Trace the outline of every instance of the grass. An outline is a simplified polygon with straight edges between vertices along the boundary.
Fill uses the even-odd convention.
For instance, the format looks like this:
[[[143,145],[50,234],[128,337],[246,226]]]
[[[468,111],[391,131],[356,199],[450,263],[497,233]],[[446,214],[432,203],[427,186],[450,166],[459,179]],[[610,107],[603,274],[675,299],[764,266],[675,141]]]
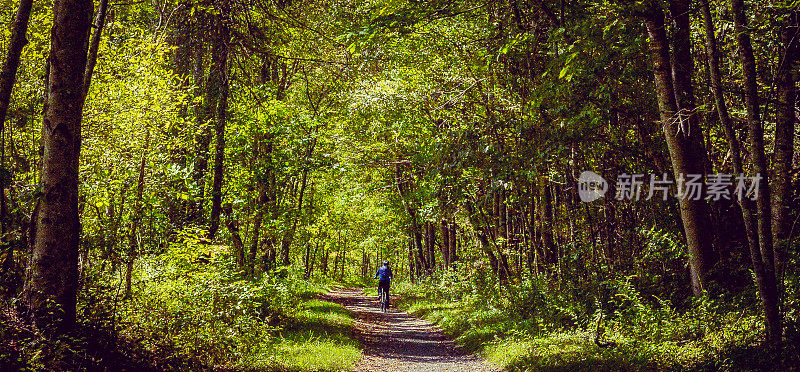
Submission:
[[[660,365],[655,360],[645,357],[636,343],[622,342],[610,347],[601,347],[594,342],[593,333],[585,330],[555,332],[539,337],[503,340],[487,345],[484,352],[488,359],[510,371],[618,371],[622,370],[631,371],[668,370],[681,369],[675,365]]]
[[[354,340],[352,330],[353,320],[349,312],[340,305],[311,298],[301,303],[297,312],[287,319],[285,328],[261,350],[241,360],[237,370],[280,371],[350,371],[361,356],[361,346]]]
[[[709,301],[685,312],[679,313],[667,307],[658,307],[630,297],[631,307],[622,307],[602,323],[603,333],[600,342],[596,342],[596,324],[585,314],[583,322],[561,321],[564,317],[541,304],[535,305],[536,312],[526,316],[511,308],[504,307],[504,301],[484,294],[468,294],[456,299],[446,288],[440,294],[423,284],[414,287],[397,286],[402,298],[398,305],[413,314],[434,322],[468,352],[478,352],[491,362],[508,371],[751,371],[799,370],[796,361],[797,346],[787,342],[782,358],[783,368],[777,354],[760,347],[762,320],[757,314],[739,311]]]

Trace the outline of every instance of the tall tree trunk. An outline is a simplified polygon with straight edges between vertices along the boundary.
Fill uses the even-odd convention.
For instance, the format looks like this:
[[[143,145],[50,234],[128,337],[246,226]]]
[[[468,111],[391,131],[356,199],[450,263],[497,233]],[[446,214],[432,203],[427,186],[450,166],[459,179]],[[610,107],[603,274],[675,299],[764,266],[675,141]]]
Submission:
[[[34,248],[29,260],[23,299],[36,323],[41,326],[56,325],[59,330],[69,330],[75,322],[78,281],[78,257],[80,241],[80,229],[78,195],[78,168],[81,140],[81,123],[84,98],[81,88],[86,65],[88,40],[93,5],[91,0],[56,0],[53,6],[53,26],[51,31],[50,68],[47,80],[48,100],[43,123],[42,138],[44,149],[41,178],[41,190]],[[60,311],[53,315],[48,315],[50,300],[59,307]]]
[[[650,41],[649,51],[654,67],[655,82],[662,128],[668,147],[675,176],[695,174],[704,174],[703,156],[697,152],[700,141],[697,137],[702,137],[697,123],[693,105],[686,91],[691,81],[691,76],[687,75],[685,60],[676,70],[671,67],[668,42],[666,34],[663,10],[656,4],[650,4],[645,16],[645,23]],[[700,296],[704,291],[707,279],[709,258],[712,252],[712,242],[709,211],[705,200],[692,200],[686,196],[679,200],[680,212],[688,248],[692,288],[695,295]],[[673,72],[678,76],[679,85],[684,91],[676,94],[672,76]],[[676,96],[680,96],[685,106],[679,114]],[[677,34],[685,36],[685,32],[682,30]],[[682,21],[679,26],[687,27]],[[678,42],[678,46],[686,43]]]
[[[711,169],[711,164],[704,145],[703,132],[699,122],[692,83],[692,78],[694,71],[694,62],[691,51],[690,0],[670,0],[670,9],[675,25],[673,40],[672,66],[672,74],[677,107],[677,114],[682,131],[686,131],[687,145],[692,158],[689,164],[688,174],[699,174],[705,176]],[[691,254],[698,256],[695,260],[699,275],[706,276],[713,266],[716,260],[713,248],[714,232],[710,209],[707,202],[701,198],[700,200],[691,200],[695,216],[695,222],[700,240]]]
[[[328,272],[328,268],[329,258],[330,249],[326,248],[323,245],[323,253],[321,256],[321,263],[320,261],[321,271],[323,276],[327,276]]]
[[[436,230],[432,222],[426,221],[425,227],[426,233],[425,235],[427,252],[426,250],[428,266],[430,270],[434,271],[436,267],[435,249],[436,243]]]
[[[344,243],[341,247],[340,254],[342,257],[340,267],[340,271],[339,280],[341,280],[344,278],[345,274],[346,263],[348,250],[347,247],[347,241],[346,239],[342,242]]]
[[[310,278],[312,271],[313,273],[315,261],[318,254],[320,245],[320,241],[316,241],[318,242],[315,242],[314,249],[311,253],[311,255],[309,259],[308,267],[306,268],[306,272],[305,279],[307,280]]]
[[[702,0],[701,9],[703,16],[706,45],[708,52],[708,62],[710,74],[711,86],[717,113],[730,149],[734,172],[736,174],[744,174],[744,168],[741,153],[741,146],[736,134],[724,97],[721,74],[719,67],[719,53],[716,40],[714,23],[710,10],[708,0]],[[748,198],[740,198],[738,202],[741,209],[749,251],[758,250],[759,242],[756,226],[755,212],[752,200]],[[756,263],[760,265],[760,258]]]
[[[457,236],[458,226],[454,223],[450,223],[450,231],[449,254],[449,259],[451,264],[458,260],[457,249]]]
[[[0,134],[4,139],[5,125],[5,120],[16,78],[16,73],[19,66],[21,53],[24,47],[28,42],[26,35],[32,4],[32,0],[20,0],[20,2],[11,29],[11,37],[9,46],[4,63],[0,72]],[[5,190],[5,186],[0,186],[0,241],[5,241],[7,212]],[[3,267],[10,266],[13,262],[13,249],[8,249],[8,254],[4,257]],[[5,143],[3,140],[2,159],[2,168],[5,168]]]
[[[447,219],[442,219],[440,225],[441,245],[440,249],[442,254],[442,265],[445,270],[449,268],[451,264],[449,248],[450,244],[450,236],[449,223]]]
[[[303,278],[307,280],[310,273],[310,269],[309,269],[312,263],[311,250],[311,245],[309,241],[306,245],[305,255],[303,260],[304,266],[304,273]]]
[[[290,250],[296,233],[296,229],[301,215],[304,196],[307,184],[307,170],[304,170],[302,176],[301,184],[298,196],[297,208],[292,212],[291,226],[288,232],[283,237],[281,241],[281,257],[282,265],[287,266],[291,264]]]
[[[423,274],[428,275],[430,274],[428,266],[425,257],[425,249],[423,245],[423,239],[422,228],[420,224],[416,209],[412,209],[408,211],[410,220],[411,220],[410,230],[416,255],[415,260],[416,258],[417,275],[419,276]]]
[[[697,161],[702,163],[696,168],[703,171],[697,174],[704,174],[711,171],[711,164],[705,148],[702,129],[699,123],[699,117],[696,113],[697,109],[695,101],[692,79],[694,72],[694,61],[691,51],[691,43],[690,0],[668,0],[672,19],[674,23],[673,38],[672,37],[673,52],[671,56],[671,64],[678,119],[681,124],[681,130],[686,130],[689,145]],[[713,264],[713,250],[703,251],[704,258],[709,266]]]
[[[795,130],[797,119],[795,112],[796,98],[796,85],[793,76],[798,59],[798,39],[799,35],[798,18],[798,11],[793,11],[788,15],[789,19],[781,28],[780,34],[783,47],[783,52],[776,75],[777,80],[778,100],[774,148],[774,168],[772,198],[772,231],[774,239],[774,253],[776,277],[781,279],[787,255],[786,251],[789,243],[791,229],[789,225],[791,190],[791,175],[794,153]]]
[[[212,203],[210,215],[209,240],[213,240],[219,227],[219,219],[221,210],[222,186],[224,175],[225,141],[225,131],[228,113],[228,105],[229,83],[228,70],[229,48],[229,34],[227,17],[229,13],[228,5],[226,0],[222,0],[220,8],[215,16],[216,35],[212,47],[212,63],[210,75],[216,75],[214,80],[219,82],[218,93],[215,104],[215,133],[216,141],[215,145],[214,168],[212,187]]]
[[[773,253],[773,240],[771,228],[771,202],[768,171],[764,147],[763,126],[761,121],[757,82],[756,67],[745,14],[743,0],[731,0],[731,9],[734,19],[734,28],[743,72],[744,92],[752,167],[751,176],[760,176],[760,186],[756,201],[756,206],[758,218],[757,229],[759,238],[760,252],[756,250],[751,250],[758,287],[765,313],[767,340],[771,343],[780,344],[782,336],[782,330]],[[763,271],[757,267],[758,261],[762,262]]]
[[[83,93],[85,97],[88,96],[94,69],[97,61],[99,47],[107,13],[108,0],[100,0],[100,2],[96,14],[95,23],[93,26],[95,30],[91,37],[88,53],[86,69],[85,70],[83,82]]]
[[[528,190],[530,197],[528,222],[527,237],[528,235],[527,260],[528,268],[531,275],[538,275],[538,263],[536,259],[536,254],[539,248],[538,241],[537,215],[535,190],[529,183]]]
[[[9,45],[0,75],[0,133],[2,133],[8,108],[20,61],[21,54],[23,49],[28,42],[26,37],[32,4],[32,0],[20,0],[19,4],[11,29],[11,36],[9,41]]]
[[[207,76],[205,70],[207,52],[203,40],[196,34],[194,65],[194,82],[197,89],[203,92],[203,102],[195,107],[194,112],[197,129],[194,137],[195,151],[193,162],[192,179],[196,189],[193,202],[193,210],[189,217],[190,221],[203,223],[205,219],[205,196],[206,175],[208,168],[209,147],[212,139],[212,122],[214,110],[219,92],[220,78],[219,73],[215,73],[213,65]],[[197,23],[203,24],[208,17],[203,9],[195,13]]]
[[[556,259],[555,244],[553,236],[553,231],[554,227],[553,220],[553,214],[551,190],[547,184],[541,185],[541,195],[540,200],[542,204],[540,210],[540,219],[542,227],[540,230],[542,239],[544,254],[543,261],[548,264],[554,264]]]
[[[203,220],[203,205],[202,201],[204,196],[205,176],[208,164],[207,155],[211,137],[205,100],[199,100],[200,97],[204,97],[206,82],[205,62],[206,56],[205,39],[201,37],[206,19],[204,11],[197,9],[192,16],[191,10],[186,12],[186,17],[190,19],[180,26],[179,33],[180,44],[176,51],[179,61],[176,66],[185,68],[185,74],[192,74],[192,81],[191,98],[194,103],[192,107],[192,113],[196,132],[193,139],[194,143],[194,150],[191,176],[195,190],[191,190],[193,199],[187,203],[186,208],[185,222],[197,222]]]

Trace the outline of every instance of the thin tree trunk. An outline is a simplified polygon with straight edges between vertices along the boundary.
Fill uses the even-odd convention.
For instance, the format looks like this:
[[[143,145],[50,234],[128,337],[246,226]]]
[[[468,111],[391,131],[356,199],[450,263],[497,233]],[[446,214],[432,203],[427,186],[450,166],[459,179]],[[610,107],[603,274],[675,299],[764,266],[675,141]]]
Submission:
[[[305,256],[303,261],[304,265],[304,273],[303,277],[307,280],[310,272],[309,270],[311,263],[311,246],[310,242],[306,244]]]
[[[142,219],[143,201],[143,193],[145,185],[145,169],[147,162],[147,151],[149,150],[150,132],[148,128],[146,135],[143,154],[140,164],[136,192],[136,199],[133,211],[134,214],[131,223],[131,231],[129,237],[129,248],[127,260],[125,294],[125,298],[130,298],[132,287],[132,274],[134,261],[138,252],[139,244],[138,234]]]
[[[554,264],[556,259],[555,246],[553,235],[553,213],[551,191],[549,186],[545,184],[546,185],[541,186],[541,195],[540,200],[542,204],[540,211],[541,215],[540,220],[542,224],[541,234],[544,252],[544,261],[548,264]]]
[[[32,0],[20,0],[19,4],[11,29],[11,36],[9,40],[9,47],[0,74],[0,133],[2,133],[8,108],[20,61],[21,52],[28,42],[26,37],[32,4]]]
[[[756,206],[758,218],[757,228],[760,247],[760,257],[756,249],[751,250],[757,282],[765,314],[767,340],[771,343],[780,344],[782,337],[782,330],[773,253],[773,240],[771,228],[771,201],[769,183],[769,177],[764,147],[763,126],[761,121],[757,83],[756,67],[745,14],[743,0],[731,0],[731,9],[734,19],[734,26],[743,72],[745,105],[747,114],[748,135],[750,144],[751,161],[753,165],[751,175],[760,177],[760,186],[756,201]],[[756,266],[760,258],[763,266],[763,271],[759,270]]]
[[[0,72],[0,136],[3,136],[2,155],[2,167],[5,168],[5,143],[4,139],[5,125],[5,120],[16,78],[16,73],[19,66],[21,53],[24,47],[28,42],[26,35],[32,4],[32,0],[20,0],[20,2],[11,29],[11,37],[9,46],[4,63]],[[5,186],[0,186],[0,241],[4,242],[6,233],[7,206],[6,205]],[[13,262],[13,249],[9,249],[4,261],[3,266],[10,266]]]
[[[316,241],[315,243],[313,252],[311,254],[307,270],[306,279],[309,279],[314,269],[314,267],[315,261],[319,251],[320,241]]]
[[[196,189],[193,202],[193,210],[189,220],[195,222],[203,222],[205,218],[205,195],[206,175],[208,167],[208,157],[212,134],[211,130],[212,118],[219,90],[220,80],[219,74],[212,67],[207,77],[205,71],[206,50],[203,40],[198,37],[195,45],[194,72],[194,82],[198,90],[204,90],[203,103],[196,106],[194,111],[197,128],[197,132],[194,137],[195,151],[193,162],[192,180]],[[207,15],[204,11],[198,11],[195,15],[200,23],[204,22]]]
[[[321,256],[321,260],[320,264],[322,273],[323,276],[327,276],[328,272],[328,266],[330,249],[326,249],[323,245],[323,253]]]
[[[106,18],[108,2],[108,0],[100,0],[100,2],[96,14],[95,22],[93,26],[95,30],[92,35],[89,47],[86,67],[83,82],[83,93],[85,97],[88,96],[94,69],[97,61],[99,47]]]
[[[219,82],[218,93],[216,104],[215,134],[216,138],[212,190],[212,203],[210,215],[209,240],[213,240],[219,227],[219,220],[221,211],[222,185],[224,176],[225,140],[225,131],[228,113],[229,79],[228,75],[229,45],[229,34],[227,16],[229,12],[227,1],[222,0],[219,14],[215,14],[217,35],[212,46],[212,74],[215,74]]]
[[[412,239],[410,236],[408,243],[408,265],[409,271],[408,275],[412,282],[412,283],[416,283],[416,279],[419,271],[416,267],[414,257],[414,248]]]
[[[423,239],[422,228],[418,220],[416,208],[408,211],[411,222],[411,234],[416,254],[417,268],[417,275],[419,276],[423,274],[430,274],[428,266],[425,257],[425,250],[423,244]]]
[[[51,65],[48,77],[48,102],[43,123],[42,140],[44,148],[41,178],[41,191],[34,248],[29,261],[23,299],[36,323],[42,326],[57,325],[58,330],[69,330],[74,325],[78,286],[78,259],[80,240],[80,229],[78,195],[78,168],[81,140],[81,123],[84,98],[81,88],[86,65],[88,40],[93,5],[91,0],[56,0],[53,6],[53,23],[49,61]],[[61,308],[54,316],[48,314],[50,300]]]
[[[454,223],[450,223],[450,241],[449,254],[450,264],[458,260],[457,249],[457,238],[458,226]]]
[[[500,283],[505,283],[507,279],[505,276],[505,272],[501,269],[499,261],[497,257],[494,253],[491,247],[491,243],[486,235],[483,231],[478,231],[477,236],[479,240],[480,246],[487,255],[490,261],[490,265],[495,275],[497,275],[498,279]]]
[[[434,271],[436,266],[435,250],[436,242],[436,230],[432,222],[426,220],[425,230],[426,228],[426,237],[427,259],[430,271]]]
[[[506,191],[504,188],[495,192],[497,209],[497,223],[496,228],[499,233],[501,240],[501,244],[498,248],[498,255],[500,259],[500,268],[504,273],[505,278],[511,278],[511,273],[506,252],[508,248],[509,233],[508,224],[508,215],[506,203]]]
[[[528,223],[528,239],[527,258],[529,271],[531,275],[538,275],[538,267],[536,257],[536,253],[538,250],[538,238],[536,202],[536,197],[533,186],[529,185],[528,188],[528,192],[530,196],[530,201]]]
[[[341,263],[340,266],[340,274],[339,278],[340,280],[344,278],[345,274],[346,262],[348,250],[347,249],[347,241],[346,239],[342,242],[344,243],[341,247],[340,253],[342,257]]]
[[[295,236],[298,223],[302,213],[303,204],[305,192],[307,185],[308,173],[309,171],[307,167],[309,166],[310,159],[316,146],[317,139],[315,136],[306,154],[306,168],[302,170],[302,175],[300,188],[296,210],[293,211],[292,218],[292,224],[291,229],[287,233],[282,240],[282,257],[283,265],[290,265],[290,249]]]
[[[789,225],[791,191],[791,173],[793,164],[795,131],[797,119],[795,112],[796,98],[796,85],[793,76],[798,59],[798,30],[798,11],[793,11],[789,16],[788,24],[783,25],[780,32],[783,49],[777,72],[778,105],[775,131],[774,154],[774,169],[772,197],[772,232],[774,239],[774,254],[776,277],[781,278],[786,260],[789,235],[791,229]]]
[[[715,102],[716,109],[726,138],[729,145],[735,174],[744,174],[744,168],[741,153],[741,146],[728,111],[723,90],[721,74],[719,67],[719,54],[714,29],[714,23],[710,10],[708,0],[702,0],[701,9],[703,16],[706,45],[708,52],[708,62],[710,73],[711,87]],[[752,200],[748,198],[740,198],[739,203],[742,214],[749,251],[758,250],[759,244],[754,208]],[[761,264],[760,257],[754,264]]]
[[[448,269],[451,265],[449,248],[450,242],[450,235],[449,224],[447,219],[443,219],[440,224],[441,244],[440,249],[442,253],[442,264],[444,269]]]

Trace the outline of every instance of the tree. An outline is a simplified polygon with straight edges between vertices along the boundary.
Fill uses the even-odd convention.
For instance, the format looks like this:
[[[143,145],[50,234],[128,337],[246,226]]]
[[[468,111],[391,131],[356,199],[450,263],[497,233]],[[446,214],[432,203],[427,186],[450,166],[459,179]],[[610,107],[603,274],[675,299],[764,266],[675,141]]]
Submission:
[[[676,19],[675,50],[670,54],[663,10],[656,3],[650,3],[644,15],[647,31],[650,41],[649,53],[653,63],[657,96],[662,128],[668,147],[675,177],[705,174],[704,163],[704,150],[699,146],[702,142],[702,134],[695,111],[691,82],[692,64],[689,43],[688,1],[674,0],[670,2],[673,15]],[[705,200],[693,200],[685,196],[679,200],[680,213],[688,248],[693,292],[698,297],[706,288],[707,275],[712,258],[712,237],[709,211]]]
[[[791,10],[780,26],[780,37],[783,51],[780,56],[776,75],[778,95],[778,99],[773,162],[774,166],[772,196],[772,232],[775,246],[774,253],[776,277],[781,278],[787,258],[791,227],[789,218],[791,210],[790,206],[795,133],[797,120],[795,111],[796,107],[796,86],[793,74],[800,56],[800,42],[798,42],[799,20],[800,14],[795,10]]]
[[[219,229],[222,193],[222,184],[224,176],[225,148],[225,131],[228,113],[229,77],[229,32],[228,17],[230,10],[226,0],[220,0],[220,10],[214,16],[215,33],[211,53],[212,62],[208,85],[209,92],[207,105],[214,108],[214,125],[216,141],[215,145],[213,178],[211,194],[212,198],[212,204],[210,214],[209,238],[213,239]]]
[[[87,60],[88,39],[93,3],[88,0],[58,0],[54,2],[49,63],[47,104],[42,129],[43,154],[38,213],[35,220],[36,227],[34,247],[28,265],[23,300],[35,322],[41,326],[56,325],[58,329],[66,330],[74,323],[78,288],[78,252],[80,241],[80,228],[78,198],[78,164],[81,146],[81,131],[82,111],[85,98],[82,87]]]
[[[20,2],[13,22],[10,43],[0,74],[0,135],[5,134],[5,121],[17,72],[19,66],[21,51],[27,43],[26,34],[31,11],[32,0],[21,0]],[[0,185],[0,235],[2,235],[0,242],[4,241],[6,233],[7,203],[5,189],[6,185]],[[9,270],[13,262],[13,250],[9,250],[0,263],[5,270]],[[2,162],[0,171],[6,172],[5,165],[5,152],[2,155]]]
[[[19,65],[21,52],[27,43],[26,34],[32,6],[32,0],[20,0],[18,8],[11,28],[12,32],[8,50],[0,74],[0,131],[2,131],[11,97],[12,90],[15,82],[16,74]]]
[[[743,0],[731,0],[731,9],[734,19],[734,29],[739,50],[739,56],[742,68],[745,107],[747,115],[748,140],[750,148],[752,168],[750,173],[760,185],[756,201],[757,221],[757,228],[759,243],[758,249],[751,247],[751,258],[754,268],[755,276],[765,315],[767,338],[770,343],[780,344],[782,337],[782,329],[776,278],[772,230],[772,220],[771,197],[769,183],[770,177],[767,165],[764,144],[764,133],[761,118],[760,107],[757,83],[756,65],[747,24]]]

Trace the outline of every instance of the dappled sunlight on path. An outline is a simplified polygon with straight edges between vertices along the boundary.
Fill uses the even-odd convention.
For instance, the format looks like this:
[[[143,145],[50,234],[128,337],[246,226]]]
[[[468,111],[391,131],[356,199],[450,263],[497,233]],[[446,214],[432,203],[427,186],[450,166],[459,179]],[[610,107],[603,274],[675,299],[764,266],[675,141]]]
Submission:
[[[380,307],[376,297],[364,295],[360,290],[349,289],[333,291],[324,296],[323,299],[341,304],[354,313],[357,320],[355,324],[356,332],[365,348],[364,355],[357,366],[356,371],[363,372],[396,371],[499,371],[477,356],[464,354],[431,323],[394,309],[385,314],[380,311]]]

